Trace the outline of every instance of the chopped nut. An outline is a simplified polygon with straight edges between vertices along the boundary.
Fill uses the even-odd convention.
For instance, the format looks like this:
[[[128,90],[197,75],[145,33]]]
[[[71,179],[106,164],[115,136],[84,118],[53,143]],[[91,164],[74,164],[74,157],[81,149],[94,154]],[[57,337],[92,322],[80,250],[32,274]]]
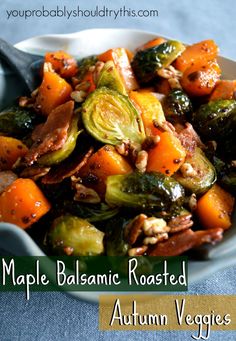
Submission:
[[[232,160],[234,161],[231,161],[231,165],[232,167],[236,167],[236,160]]]
[[[132,162],[136,162],[136,159],[138,155],[138,152],[141,151],[141,145],[137,143],[130,143],[130,140],[129,142],[123,141],[123,142],[128,144],[129,146],[129,154],[130,158],[134,161]]]
[[[146,252],[148,247],[146,245],[142,245],[144,246],[129,249],[128,251],[128,255],[131,257],[142,255]]]
[[[162,77],[167,79],[172,78],[181,78],[183,74],[179,70],[175,69],[171,64],[169,67],[163,68],[157,71],[158,75]]]
[[[82,183],[82,178],[80,178],[80,177],[76,175],[72,175],[71,177],[72,187],[74,187],[74,185],[78,183]]]
[[[146,245],[150,244],[152,245],[157,244],[155,243],[160,242],[164,240],[168,239],[168,233],[161,233],[156,236],[154,237],[146,237],[143,242],[145,246]]]
[[[13,163],[12,169],[16,169],[20,167],[24,164],[24,160],[23,162],[22,157],[18,157],[14,164]]]
[[[172,77],[174,78],[169,78],[168,81],[169,84],[172,89],[182,89],[182,87],[178,78]]]
[[[153,142],[155,145],[159,143],[160,141],[160,136],[158,135],[153,136],[151,137],[153,141]]]
[[[193,155],[197,146],[201,148],[201,149],[205,149],[205,146],[191,124],[189,122],[185,124],[185,127],[181,125],[178,128],[178,138],[183,146],[187,152],[187,153],[189,156]]]
[[[19,99],[19,106],[25,108],[30,108],[34,106],[34,104],[35,100],[32,98],[27,97],[25,96],[21,96]]]
[[[96,61],[94,72],[93,70],[93,75],[95,84],[97,83],[99,76],[104,66],[104,62],[98,61],[97,63]]]
[[[89,67],[89,72],[94,72],[95,70],[95,66],[94,65]]]
[[[153,122],[155,127],[158,128],[160,128],[165,131],[169,132],[174,133],[176,132],[175,128],[169,121],[165,121],[160,124],[155,120]]]
[[[127,156],[129,152],[129,147],[126,143],[122,142],[122,143],[115,146],[116,151],[121,155]]]
[[[76,189],[76,193],[74,197],[74,200],[77,201],[89,203],[99,203],[101,200],[97,192],[90,188],[88,188],[83,185],[79,183],[76,183],[74,187]]]
[[[87,93],[85,91],[81,90],[79,91],[73,91],[71,94],[71,98],[76,102],[80,103],[84,101],[87,95]]]
[[[192,213],[194,210],[196,210],[197,206],[197,201],[196,194],[194,193],[190,196],[189,203],[189,207]]]
[[[37,96],[39,91],[39,88],[36,88],[31,94],[32,99],[33,98]]]
[[[143,241],[144,245],[152,244],[152,245],[157,243],[158,239],[157,237],[146,237]]]
[[[90,86],[90,82],[86,81],[82,81],[84,82],[79,83],[75,86],[75,90],[78,91],[83,91],[87,92],[87,90],[88,90]]]
[[[73,248],[68,246],[69,247],[64,247],[64,251],[67,256],[69,256],[73,254],[74,250]]]
[[[132,245],[136,244],[139,239],[143,236],[143,246],[149,244],[153,245],[160,241],[168,239],[168,232],[170,231],[170,227],[166,224],[165,220],[159,218],[153,217],[148,218],[145,214],[141,214],[136,217],[126,226],[125,233],[125,237],[129,244]],[[129,252],[136,252],[136,247]]]
[[[43,64],[43,70],[44,74],[46,72],[54,72],[52,65],[50,62],[47,62]]]
[[[145,151],[143,150],[139,152],[138,153],[135,164],[136,168],[141,172],[145,172],[147,166],[148,158],[148,153]]]
[[[190,163],[185,162],[180,168],[180,170],[184,177],[194,177],[198,174],[197,173],[194,169]]]
[[[173,66],[169,66],[169,67],[158,70],[157,74],[163,78],[168,79],[169,84],[172,89],[175,88],[182,89],[182,87],[179,80],[182,76],[182,72],[179,72],[181,71],[175,69]]]
[[[146,219],[145,220],[143,226],[143,230],[146,235],[149,236],[164,232],[169,232],[170,228],[168,227],[166,222],[164,219],[160,218],[151,217]]]

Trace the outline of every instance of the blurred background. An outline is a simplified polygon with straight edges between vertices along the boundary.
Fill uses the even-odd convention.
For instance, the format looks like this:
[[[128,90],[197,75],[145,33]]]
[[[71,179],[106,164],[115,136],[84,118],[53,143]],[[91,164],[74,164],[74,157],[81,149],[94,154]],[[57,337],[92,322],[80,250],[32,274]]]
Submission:
[[[1,37],[13,43],[15,43],[27,38],[37,35],[53,33],[67,33],[89,28],[102,28],[107,27],[128,28],[136,28],[154,32],[179,39],[187,43],[196,42],[200,40],[212,38],[215,39],[219,46],[222,54],[228,57],[235,58],[236,48],[236,41],[235,37],[236,25],[235,15],[236,13],[236,4],[235,0],[199,0],[195,1],[183,0],[151,0],[147,1],[143,0],[118,0],[114,1],[108,0],[92,0],[88,1],[82,0],[52,0],[48,1],[42,0],[30,0],[26,1],[18,0],[2,0],[0,3]],[[125,15],[119,15],[115,20],[114,16],[100,17],[88,17],[84,16],[65,18],[67,17],[46,17],[38,16],[43,5],[46,10],[53,10],[57,7],[63,11],[65,5],[67,10],[75,10],[79,7],[82,10],[94,10],[97,6],[101,10],[105,7],[111,10],[118,10],[125,7],[126,10],[158,10],[158,16],[140,17],[134,17],[128,16],[128,11]],[[31,10],[39,11],[27,18],[16,16],[19,10]],[[12,13],[8,16],[7,12]]]

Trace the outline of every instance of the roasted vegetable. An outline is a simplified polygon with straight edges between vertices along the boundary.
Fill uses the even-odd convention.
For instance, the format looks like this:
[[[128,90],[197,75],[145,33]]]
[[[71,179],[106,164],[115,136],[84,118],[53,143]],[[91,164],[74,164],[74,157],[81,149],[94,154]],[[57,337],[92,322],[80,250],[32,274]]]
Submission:
[[[130,63],[129,58],[125,49],[123,48],[115,48],[107,51],[100,55],[99,55],[98,59],[103,62],[112,61],[114,62],[114,64],[118,71],[122,79],[124,84],[127,91],[128,92],[132,90],[138,89],[138,85],[132,69]]]
[[[36,99],[36,108],[38,108],[43,115],[48,116],[53,109],[69,100],[72,89],[71,85],[51,69],[50,63],[44,63],[44,70],[43,79],[41,84],[38,90],[38,93]]]
[[[0,171],[3,170],[8,170],[12,169],[13,166],[20,157],[24,157],[28,151],[28,149],[20,140],[10,137],[4,136],[0,136]]]
[[[21,137],[25,136],[30,132],[32,131],[34,127],[37,122],[37,116],[35,113],[17,106],[13,106],[7,108],[0,113],[0,134],[8,135],[12,137]]]
[[[160,210],[172,210],[176,205],[179,206],[183,203],[184,197],[184,189],[177,181],[170,177],[168,177],[161,173],[153,172],[141,173],[135,172],[127,175],[119,175],[109,176],[107,179],[107,187],[105,199],[108,204],[112,205],[142,208],[156,208]]]
[[[36,184],[30,179],[26,179],[18,178],[1,194],[0,199],[0,221],[2,221],[14,224],[24,229],[28,227],[38,220],[50,210],[51,206],[50,204]]]
[[[119,210],[118,208],[112,208],[105,204],[105,203],[89,205],[79,203],[75,201],[65,201],[63,204],[63,209],[67,212],[71,213],[71,214],[79,217],[85,219],[90,222],[98,222],[110,219],[111,218],[118,214]]]
[[[115,90],[124,95],[127,95],[127,93],[123,80],[115,66],[114,62],[112,61],[107,61],[101,71],[98,78],[97,85],[98,88],[104,86],[110,89],[111,89]]]
[[[124,140],[140,144],[144,141],[145,135],[143,125],[139,114],[128,98],[115,91],[105,87],[101,87],[88,96],[86,100],[83,104],[82,114],[83,122],[87,131],[95,138],[100,141],[109,144],[116,145],[120,143]]]
[[[91,156],[85,166],[79,171],[79,175],[82,179],[86,186],[91,187],[98,193],[102,196],[105,194],[106,188],[106,181],[108,176],[112,175],[123,174],[127,174],[132,172],[132,168],[123,156],[122,156],[116,151],[114,147],[109,145],[105,145],[105,146],[101,148],[95,153]]]
[[[71,125],[73,114],[74,106],[74,102],[71,100],[57,107],[48,115],[47,119],[44,123],[40,125],[35,128],[32,134],[32,138],[34,142],[31,147],[29,151],[25,157],[25,160],[28,165],[32,165],[36,161],[42,156],[50,152],[60,150],[64,145],[68,136],[68,131]]]
[[[20,97],[19,105],[0,112],[0,221],[12,223],[27,231],[33,239],[47,248],[48,255],[53,254],[86,258],[85,262],[81,261],[81,269],[89,273],[92,268],[100,272],[98,257],[88,257],[104,255],[108,258],[108,266],[105,270],[127,275],[127,258],[133,256],[138,258],[138,275],[152,273],[157,262],[145,256],[176,256],[207,243],[213,244],[222,240],[224,231],[232,226],[236,186],[236,146],[235,142],[236,126],[236,113],[235,80],[220,80],[221,71],[217,61],[218,47],[211,39],[186,47],[180,42],[157,37],[132,52],[125,47],[112,48],[99,55],[77,60],[63,51],[46,53],[44,63],[33,68],[42,79],[30,98]],[[117,263],[113,256],[122,256],[123,260]]]
[[[172,89],[166,97],[163,104],[164,111],[166,116],[169,121],[173,121],[173,122],[181,120],[185,121],[189,118],[193,110],[191,101],[190,100],[186,93],[184,92],[180,89]]]
[[[179,139],[170,132],[165,132],[160,134],[160,140],[155,147],[149,150],[148,155],[147,171],[153,171],[160,172],[168,176],[170,176],[178,170],[184,161],[186,156],[186,152]]]
[[[200,133],[208,140],[212,139],[218,141],[222,141],[222,139],[226,137],[228,139],[236,130],[236,100],[219,100],[217,101],[212,101],[208,103],[201,106],[198,111],[194,113],[193,117],[193,121],[194,125]]]
[[[157,46],[167,41],[165,40],[167,39],[165,39],[161,37],[156,37],[158,38],[155,38],[145,43],[137,48],[136,51],[143,50],[153,47]]]
[[[106,232],[106,252],[108,256],[124,256],[127,254],[129,246],[124,237],[124,231],[125,227],[127,224],[127,219],[121,217],[117,217],[119,218],[112,219],[107,223]]]
[[[198,194],[201,194],[205,192],[213,185],[216,180],[216,172],[213,165],[211,163],[200,148],[196,148],[194,154],[186,157],[185,162],[192,167],[193,172],[191,176],[189,175],[182,175],[181,171],[177,172],[174,176],[175,178],[183,187],[191,192]]]
[[[220,80],[215,87],[213,91],[210,96],[209,100],[212,101],[218,100],[221,99],[229,100],[230,99],[236,99],[235,94],[236,96],[236,80]]]
[[[206,62],[214,60],[217,56],[218,52],[218,47],[213,40],[205,40],[200,42],[186,47],[185,51],[182,52],[180,56],[176,59],[175,63],[175,67],[179,70],[183,72],[189,67],[194,64],[196,64],[200,62]]]
[[[55,72],[59,73],[61,77],[63,77],[67,78],[72,77],[76,75],[78,71],[77,63],[75,59],[69,54],[64,51],[60,50],[59,51],[51,52],[46,53],[45,58],[45,62],[50,62]]]
[[[83,256],[98,255],[104,253],[104,248],[103,243],[104,233],[100,231],[87,221],[78,217],[69,215],[65,215],[59,217],[55,219],[48,233],[47,237],[48,245],[51,250],[54,254],[63,255]]]
[[[219,185],[216,184],[208,191],[198,200],[197,207],[197,214],[203,226],[207,229],[213,228],[217,228],[228,229],[232,224],[230,216],[233,210],[235,200],[233,196],[229,193],[222,189]]]
[[[48,166],[57,164],[61,162],[67,158],[73,151],[76,145],[76,141],[78,136],[83,130],[78,130],[78,119],[79,119],[77,115],[74,115],[70,127],[68,131],[68,136],[65,143],[61,149],[48,153],[42,156],[37,160],[40,165],[44,165]]]
[[[151,92],[131,91],[129,95],[130,98],[134,104],[139,110],[141,112],[141,116],[145,129],[146,135],[148,136],[153,135],[157,135],[161,132],[156,128],[157,125],[161,126],[165,120],[165,116],[162,107],[161,103],[155,95],[156,94]]]
[[[164,68],[168,66],[183,52],[185,48],[183,44],[177,41],[170,40],[157,46],[152,47],[147,49],[138,51],[135,55],[132,62],[132,67],[134,71],[136,76],[141,83],[146,83],[154,79],[157,75],[157,71],[162,68]]]
[[[208,62],[200,62],[192,65],[186,69],[180,81],[181,85],[188,95],[195,97],[196,96],[205,96],[210,94],[219,80],[221,74],[221,70],[219,66],[216,61],[212,61]]]

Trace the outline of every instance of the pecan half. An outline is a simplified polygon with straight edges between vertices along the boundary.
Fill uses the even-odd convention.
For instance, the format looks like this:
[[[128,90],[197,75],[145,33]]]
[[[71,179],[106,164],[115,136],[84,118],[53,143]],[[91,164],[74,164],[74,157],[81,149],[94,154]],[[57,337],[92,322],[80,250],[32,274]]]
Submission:
[[[143,173],[147,170],[146,169],[148,161],[148,154],[145,150],[141,150],[138,154],[136,160],[135,165],[138,170]]]
[[[163,242],[158,243],[154,246],[149,248],[147,251],[148,255],[153,256],[176,256],[181,254],[188,250],[206,243],[211,243],[213,244],[219,241],[223,238],[223,229],[217,228],[204,231],[197,231],[195,232],[190,229],[177,233],[172,236],[167,240]]]
[[[143,230],[143,224],[147,216],[143,214],[140,214],[131,221],[126,227],[124,236],[128,243],[131,245],[135,244],[138,238],[141,234]]]
[[[169,233],[176,233],[181,231],[186,230],[192,226],[193,225],[193,221],[191,220],[192,216],[192,214],[187,214],[183,215],[180,215],[171,219],[168,224],[168,225],[170,229]]]
[[[99,203],[101,200],[99,196],[96,191],[90,188],[88,188],[83,185],[79,183],[75,183],[74,187],[76,191],[75,195],[74,196],[74,200],[77,201],[88,203]]]

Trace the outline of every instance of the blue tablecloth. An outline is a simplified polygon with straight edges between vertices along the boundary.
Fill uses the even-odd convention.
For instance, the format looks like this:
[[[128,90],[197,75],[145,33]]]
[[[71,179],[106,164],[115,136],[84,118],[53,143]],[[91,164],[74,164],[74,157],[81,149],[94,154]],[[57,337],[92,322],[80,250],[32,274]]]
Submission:
[[[13,43],[35,35],[50,33],[63,33],[72,32],[87,28],[102,27],[112,27],[137,28],[155,32],[188,42],[194,42],[209,38],[215,39],[219,45],[223,55],[235,58],[236,46],[235,34],[236,30],[235,16],[236,12],[236,0],[199,0],[194,2],[187,0],[156,0],[143,1],[122,0],[110,1],[106,0],[74,1],[65,0],[63,1],[53,0],[49,2],[39,0],[23,2],[19,0],[9,0],[0,2],[1,37]],[[62,293],[32,293],[30,301],[26,301],[23,293],[5,293],[0,295],[0,341],[12,341],[16,340],[25,341],[40,340],[44,341],[57,340],[82,340],[139,340],[191,340],[190,332],[104,332],[98,331],[98,305],[79,301]],[[95,18],[42,18],[33,17],[26,19],[18,17],[7,18],[6,10],[31,9],[41,9],[43,5],[47,8],[53,8],[65,5],[72,9],[79,5],[81,9],[91,9],[97,5],[101,7],[106,6],[113,10],[124,6],[131,9],[156,9],[160,12],[158,17],[140,18],[125,17]],[[235,284],[236,280],[236,267],[232,267],[211,276],[207,279],[190,287],[189,294],[236,294]],[[210,340],[236,340],[236,332],[212,332]]]

